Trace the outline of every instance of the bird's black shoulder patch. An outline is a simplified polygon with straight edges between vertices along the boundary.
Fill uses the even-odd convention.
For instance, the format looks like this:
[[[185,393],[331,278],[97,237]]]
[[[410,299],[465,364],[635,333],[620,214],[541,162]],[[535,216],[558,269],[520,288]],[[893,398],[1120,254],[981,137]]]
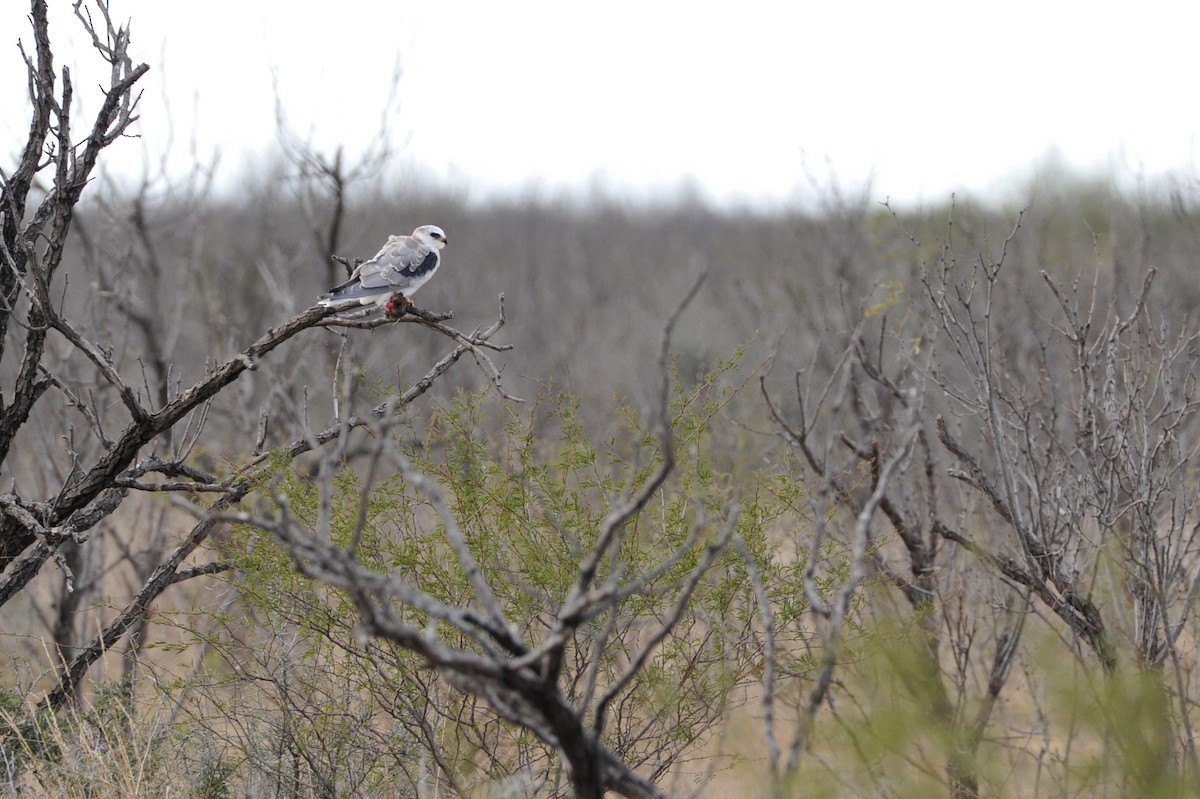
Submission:
[[[404,270],[404,274],[418,277],[426,274],[433,270],[438,262],[438,255],[436,251],[430,251],[420,263],[411,266]]]

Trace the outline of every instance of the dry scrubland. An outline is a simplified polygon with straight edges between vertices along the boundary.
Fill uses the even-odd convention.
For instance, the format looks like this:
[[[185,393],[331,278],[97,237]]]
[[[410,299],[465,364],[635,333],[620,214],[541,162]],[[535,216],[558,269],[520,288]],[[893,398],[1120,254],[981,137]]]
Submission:
[[[213,197],[202,179],[122,191],[91,171],[131,118],[127,97],[140,74],[101,18],[98,56],[116,66],[99,121],[72,120],[44,40],[28,47],[35,91],[31,153],[3,166],[0,385],[0,636],[0,790],[26,796],[921,796],[1195,796],[1200,787],[1196,750],[1198,525],[1196,357],[1200,192],[1190,180],[1130,193],[1049,170],[1027,187],[1021,206],[904,208],[830,190],[820,212],[767,215],[718,211],[693,201],[642,208],[606,201],[476,203],[429,186],[380,186],[296,144],[233,197]],[[401,321],[337,318],[310,303],[344,272],[329,256],[369,257],[386,237],[431,222],[450,234],[444,268]]]
[[[1128,557],[1163,557],[1152,541],[1135,550],[1124,517],[1101,521],[1098,509],[1073,509],[1057,538],[1106,626],[1114,669],[1029,586],[1001,578],[1002,567],[933,531],[935,517],[1001,558],[1022,559],[1020,538],[968,481],[935,429],[939,415],[997,471],[986,415],[953,400],[973,385],[946,334],[939,338],[929,288],[942,271],[983,297],[983,270],[1004,256],[990,309],[992,348],[1010,396],[1069,417],[1082,405],[1062,310],[1042,273],[1094,314],[1088,348],[1103,350],[1103,326],[1133,313],[1149,267],[1156,276],[1137,321],[1182,348],[1174,383],[1152,398],[1151,413],[1191,397],[1193,341],[1171,337],[1194,329],[1196,221],[1187,205],[1145,204],[1078,181],[1067,192],[1035,193],[1015,233],[1018,212],[962,206],[893,213],[870,198],[841,202],[820,215],[732,215],[701,207],[470,205],[428,189],[351,201],[339,253],[363,257],[394,229],[434,220],[451,233],[444,271],[417,299],[429,311],[453,310],[460,330],[490,323],[505,293],[501,386],[527,403],[505,400],[484,371],[462,363],[408,410],[390,435],[442,489],[526,641],[541,640],[607,505],[656,457],[651,432],[662,329],[701,269],[709,275],[670,338],[679,469],[630,525],[667,540],[697,514],[726,517],[733,507],[773,615],[768,629],[741,555],[726,547],[678,627],[638,674],[603,740],[669,794],[911,795],[962,792],[953,759],[973,739],[969,784],[996,795],[1186,795],[1192,790],[1190,705],[1198,686],[1189,589],[1196,572],[1191,461],[1178,463],[1178,497],[1155,497],[1151,525],[1172,540],[1179,571],[1161,580],[1167,624],[1183,623],[1163,653],[1146,658]],[[224,563],[235,569],[181,583],[158,598],[134,645],[124,637],[90,672],[76,700],[7,742],[8,789],[48,795],[553,795],[571,790],[557,753],[399,648],[358,642],[348,600],[300,576],[268,534],[233,525],[215,533],[189,564]],[[241,205],[204,198],[189,206],[110,193],[82,210],[68,253],[65,304],[119,359],[131,382],[154,386],[155,357],[170,365],[168,395],[310,303],[330,277],[286,173],[249,188]],[[312,330],[215,399],[189,460],[226,477],[250,459],[261,411],[269,415],[266,450],[333,423],[335,384],[346,416],[411,383],[448,349],[444,337],[407,324],[368,330]],[[51,562],[5,610],[6,717],[15,727],[56,680],[54,662],[91,641],[195,522],[177,501],[136,495],[68,553],[77,591]],[[374,474],[366,528],[376,566],[466,607],[473,602],[429,508],[397,476]],[[617,624],[597,680],[614,680],[675,601],[685,573],[674,573],[651,593],[581,627],[563,682],[568,695],[582,697],[590,638]],[[807,585],[832,603],[855,563],[854,520],[876,482],[872,446],[884,462],[911,420],[898,401],[910,385],[919,391],[919,440],[890,481],[887,512],[876,508],[857,585],[834,644],[806,591],[805,566],[817,564]],[[12,455],[17,482],[53,488],[67,479],[69,412],[52,406]],[[297,514],[316,530],[315,460],[281,461],[245,503],[263,509],[272,493],[292,496]],[[333,518],[351,529],[372,449],[370,435],[352,441],[335,481]],[[1034,441],[1016,479],[1026,512],[1038,513],[1038,479],[1071,491],[1077,478],[1053,474],[1053,459],[1074,457]],[[1166,377],[1141,345],[1114,354],[1119,392]],[[841,471],[819,475],[798,445],[797,371],[815,455]],[[629,540],[611,570],[648,568],[663,542]],[[919,571],[901,533],[906,513],[934,551]],[[772,768],[761,703],[769,676],[779,759]],[[1186,402],[1176,441],[1189,456],[1195,433]],[[828,694],[809,707],[824,665],[833,666]],[[71,370],[80,358],[61,342],[53,363]],[[790,770],[787,748],[799,730],[807,744]],[[1015,639],[1013,657],[996,669],[1001,643]],[[145,316],[158,339],[152,345],[136,320]],[[815,402],[835,376],[820,417]]]

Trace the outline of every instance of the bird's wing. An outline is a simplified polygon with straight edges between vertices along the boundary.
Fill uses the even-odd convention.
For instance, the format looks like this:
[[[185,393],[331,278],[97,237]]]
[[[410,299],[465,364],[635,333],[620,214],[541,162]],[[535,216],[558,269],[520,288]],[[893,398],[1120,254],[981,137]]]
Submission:
[[[321,295],[322,300],[342,295],[347,295],[358,292],[352,291],[359,288],[361,279],[366,272],[379,269],[376,262],[400,241],[404,238],[396,235],[390,235],[387,243],[373,258],[361,263],[356,267],[345,281],[329,289],[326,293]]]
[[[409,237],[393,236],[374,258],[358,267],[357,278],[362,288],[368,290],[380,290],[401,291],[415,279],[427,274],[436,267],[439,256],[437,252]]]

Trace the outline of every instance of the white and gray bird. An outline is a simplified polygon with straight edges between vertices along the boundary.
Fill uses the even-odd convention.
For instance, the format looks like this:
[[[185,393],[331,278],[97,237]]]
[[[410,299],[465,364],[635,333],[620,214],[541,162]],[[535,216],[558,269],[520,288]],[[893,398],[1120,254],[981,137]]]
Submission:
[[[436,225],[421,225],[408,236],[392,235],[384,246],[374,257],[358,266],[347,281],[331,289],[319,297],[319,305],[327,307],[376,304],[392,312],[394,308],[393,298],[399,295],[406,304],[411,304],[408,298],[430,279],[437,270],[441,261],[440,250],[448,243],[444,231]]]

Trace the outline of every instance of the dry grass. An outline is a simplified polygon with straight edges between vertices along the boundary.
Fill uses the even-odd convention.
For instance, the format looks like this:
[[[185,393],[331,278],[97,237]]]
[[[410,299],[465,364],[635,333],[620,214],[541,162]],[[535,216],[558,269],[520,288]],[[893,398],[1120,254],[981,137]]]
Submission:
[[[830,346],[866,308],[891,295],[915,292],[919,266],[946,233],[947,208],[899,218],[868,204],[843,207],[826,216],[720,214],[704,208],[556,207],[535,204],[477,207],[426,191],[362,201],[351,210],[343,254],[369,256],[389,232],[435,221],[451,234],[445,269],[417,298],[425,308],[454,310],[463,330],[490,319],[502,291],[508,308],[506,380],[516,394],[536,393],[545,382],[567,387],[581,398],[585,420],[601,439],[616,427],[609,411],[613,394],[644,406],[658,378],[648,373],[662,320],[699,267],[711,277],[675,341],[682,381],[698,378],[716,359],[749,342],[748,364],[777,352],[769,384],[786,393],[794,370],[828,368]],[[120,651],[107,654],[75,710],[40,720],[36,733],[9,743],[7,757],[26,766],[6,786],[30,796],[224,796],[274,787],[284,795],[320,795],[319,785],[263,776],[266,754],[275,768],[300,756],[278,748],[289,711],[246,687],[271,675],[234,632],[213,617],[227,587],[219,581],[199,581],[170,589],[148,626],[132,706],[112,684],[127,671]],[[244,205],[209,204],[195,214],[165,205],[148,215],[162,270],[153,283],[134,279],[145,255],[130,235],[118,201],[84,215],[98,269],[132,271],[122,287],[136,303],[170,309],[173,379],[185,382],[267,326],[308,305],[324,287],[327,269],[307,238],[296,233],[306,223],[295,204],[268,183]],[[981,751],[981,778],[995,796],[1098,796],[1158,757],[1152,687],[1123,683],[1123,692],[1102,689],[1055,625],[1044,619],[1004,694]],[[800,780],[811,795],[919,796],[943,793],[947,743],[902,681],[895,659],[906,637],[884,620],[900,603],[878,584],[861,616],[860,647],[840,672],[829,712],[822,712]],[[1101,303],[1124,304],[1148,263],[1159,268],[1159,317],[1193,325],[1200,292],[1193,269],[1200,228],[1189,205],[1140,207],[1122,198],[1088,196],[1040,197],[1010,252],[1016,293],[1032,298],[1039,271],[1098,280]],[[311,357],[273,360],[213,405],[203,459],[212,468],[238,464],[258,407],[276,414],[268,444],[288,440],[301,428],[272,392],[283,389],[314,423],[329,416],[333,356],[344,343],[333,333],[317,333],[305,344]],[[95,581],[72,623],[76,643],[93,634],[138,585],[138,571],[187,526],[154,499],[133,503],[107,521],[89,544]],[[3,665],[12,677],[3,721],[17,726],[52,674],[49,635],[63,591],[62,575],[48,567],[21,600],[5,607]],[[402,327],[349,337],[342,358],[364,374],[358,400],[365,403],[373,385],[410,380],[445,344],[417,329]],[[735,763],[711,775],[704,796],[765,795],[769,790],[754,686],[714,744]],[[70,281],[67,302],[124,353],[123,370],[138,375],[143,344],[103,296],[85,293],[86,272]],[[41,418],[20,443],[23,479],[52,493],[70,461],[45,431],[65,429],[67,413]],[[1012,214],[962,207],[955,210],[953,237],[961,251],[993,252],[1011,225]],[[428,779],[435,769],[407,748],[394,766],[420,796],[451,795]],[[720,421],[730,442],[767,426],[760,405],[724,408]],[[365,726],[358,757],[380,750],[385,724],[374,717]],[[999,326],[1014,353],[1033,346],[1015,319]],[[518,785],[468,781],[476,795],[520,795]],[[459,368],[441,390],[481,386],[481,375]],[[1184,651],[1187,697],[1197,696],[1194,647]],[[705,768],[692,763],[672,783],[680,795]],[[960,701],[976,702],[982,675],[970,672]],[[803,554],[807,527],[797,521],[786,545]],[[963,591],[968,606],[986,611],[989,593]],[[807,676],[800,672],[785,692],[794,704]],[[793,723],[781,703],[780,736]],[[360,795],[389,795],[363,782]],[[320,715],[315,698],[303,712]]]

